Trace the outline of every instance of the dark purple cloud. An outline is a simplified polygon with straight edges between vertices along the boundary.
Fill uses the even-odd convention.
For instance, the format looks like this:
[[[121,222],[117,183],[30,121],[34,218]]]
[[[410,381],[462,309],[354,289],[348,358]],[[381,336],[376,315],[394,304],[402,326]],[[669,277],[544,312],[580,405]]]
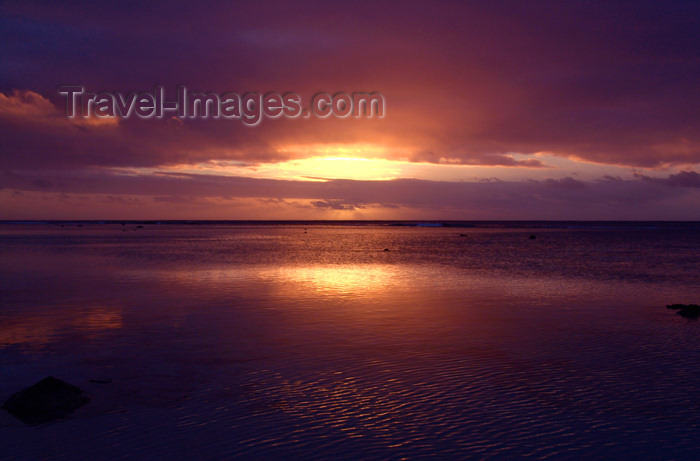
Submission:
[[[9,1],[2,5],[3,64],[0,68],[0,90],[30,89],[62,105],[55,89],[60,84],[79,83],[94,91],[145,91],[160,83],[171,89],[182,83],[203,91],[292,90],[310,95],[318,91],[355,90],[383,91],[387,96],[390,118],[383,124],[360,124],[364,136],[378,138],[381,131],[393,142],[403,141],[417,149],[415,159],[429,161],[442,157],[478,164],[505,164],[502,155],[546,151],[598,161],[651,167],[669,163],[694,163],[700,160],[698,87],[700,82],[700,6],[695,2],[605,2],[600,4],[571,2],[471,2],[466,5],[419,2],[374,2],[350,6],[311,2],[207,5],[179,2],[151,2],[141,5]],[[205,123],[176,138],[208,147],[229,143],[258,147],[268,136],[346,142],[358,139],[356,126],[341,121],[318,123],[268,123],[268,127],[253,131],[230,124]],[[123,128],[127,137],[154,130],[153,137],[166,146],[155,154],[161,144],[121,155],[125,161],[168,162],[168,131],[141,123]],[[122,146],[107,144],[104,149],[117,150]]]
[[[62,2],[4,1],[0,6],[0,164],[5,188],[33,189],[23,181],[36,181],[34,190],[69,191],[85,194],[146,195],[172,201],[221,194],[221,178],[119,177],[99,170],[106,168],[156,167],[229,161],[255,165],[313,155],[279,148],[290,145],[370,143],[386,147],[383,157],[423,162],[521,168],[523,181],[482,184],[462,184],[419,182],[351,183],[332,182],[323,184],[226,178],[227,197],[304,198],[317,210],[348,211],[382,200],[384,206],[461,207],[466,210],[537,210],[533,204],[572,203],[646,203],[683,196],[697,185],[696,167],[700,159],[700,4],[694,1],[524,2],[514,0],[499,2],[272,2],[238,3],[150,2]],[[180,83],[199,91],[296,91],[306,98],[320,91],[380,91],[387,100],[387,118],[370,120],[266,120],[254,129],[232,121],[123,120],[115,124],[69,122],[63,115],[64,100],[56,92],[64,84],[82,84],[90,91],[149,91],[159,83],[172,93]],[[518,156],[542,152],[592,162],[655,169],[672,167],[689,171],[664,179],[527,181],[528,171],[552,166],[540,159]],[[587,204],[576,208],[584,217]]]
[[[670,175],[666,178],[651,178],[646,176],[640,175],[641,178],[647,181],[654,183],[661,184],[673,187],[694,188],[700,188],[700,174],[693,171],[683,171],[679,173]]]
[[[144,200],[172,204],[195,203],[204,199],[218,199],[227,200],[269,198],[260,201],[261,206],[272,204],[286,207],[303,205],[325,211],[352,211],[374,209],[396,210],[401,209],[417,210],[427,217],[442,213],[454,219],[494,218],[500,216],[509,216],[513,219],[580,219],[582,215],[589,219],[644,219],[700,219],[700,196],[692,190],[697,184],[676,187],[675,175],[651,181],[647,177],[625,180],[611,177],[585,182],[572,179],[533,181],[442,182],[408,179],[381,181],[332,180],[325,182],[276,180],[191,174],[123,175],[101,173],[63,174],[58,175],[37,172],[20,174],[0,173],[0,189],[30,193],[75,194],[98,194],[114,200]]]

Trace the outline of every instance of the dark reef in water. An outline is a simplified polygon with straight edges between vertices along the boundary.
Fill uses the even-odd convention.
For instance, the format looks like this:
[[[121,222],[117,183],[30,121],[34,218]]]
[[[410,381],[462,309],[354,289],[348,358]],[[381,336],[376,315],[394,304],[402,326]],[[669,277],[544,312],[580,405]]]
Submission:
[[[682,304],[671,304],[666,307],[670,309],[678,310],[678,314],[686,318],[697,319],[700,315],[700,306],[695,304],[690,304],[686,305]]]
[[[50,376],[35,384],[16,393],[9,397],[3,406],[9,413],[27,424],[33,425],[47,422],[64,417],[87,403],[90,399],[84,395],[82,390],[59,379]]]

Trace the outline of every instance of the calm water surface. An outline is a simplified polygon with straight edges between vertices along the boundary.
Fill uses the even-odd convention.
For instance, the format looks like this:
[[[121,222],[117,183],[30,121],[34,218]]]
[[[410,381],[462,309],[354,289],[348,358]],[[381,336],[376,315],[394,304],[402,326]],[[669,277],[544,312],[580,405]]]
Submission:
[[[700,303],[700,230],[684,227],[596,229],[436,228],[374,226],[274,225],[146,225],[142,230],[130,225],[86,223],[82,226],[0,224],[0,400],[50,374],[82,387],[93,400],[65,419],[31,428],[0,411],[0,436],[3,459],[188,458],[325,458],[572,457],[697,458],[700,454],[700,324],[664,308],[667,303]],[[111,384],[90,383],[90,379],[109,379]]]

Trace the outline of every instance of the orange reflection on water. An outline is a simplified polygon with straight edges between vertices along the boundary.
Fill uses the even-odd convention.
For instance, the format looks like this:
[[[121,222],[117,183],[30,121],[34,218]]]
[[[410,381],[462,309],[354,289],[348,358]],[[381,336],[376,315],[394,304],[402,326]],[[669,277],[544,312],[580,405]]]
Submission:
[[[112,308],[101,306],[99,307],[93,308],[87,312],[73,323],[73,327],[92,333],[99,332],[105,330],[122,328],[123,324],[122,316],[120,312]]]
[[[318,294],[342,296],[355,295],[365,296],[381,292],[398,283],[399,273],[393,265],[378,264],[376,265],[328,265],[306,266],[288,266],[272,269],[267,269],[260,272],[259,276],[264,279],[272,279],[283,282],[291,282],[300,289],[313,292]]]
[[[0,349],[12,345],[20,345],[30,348],[39,348],[57,339],[62,334],[78,331],[89,337],[95,336],[107,330],[123,328],[121,309],[114,306],[97,305],[85,308],[76,308],[72,306],[54,306],[29,313],[17,314],[3,320],[0,330]]]
[[[292,265],[276,266],[222,266],[197,270],[198,269],[175,270],[169,269],[160,273],[159,278],[165,283],[183,288],[200,290],[206,285],[210,293],[233,291],[241,287],[255,291],[256,284],[265,284],[268,292],[291,296],[299,294],[314,294],[344,297],[377,294],[397,285],[401,276],[395,266],[384,264],[365,264],[361,265],[312,265],[296,266]]]

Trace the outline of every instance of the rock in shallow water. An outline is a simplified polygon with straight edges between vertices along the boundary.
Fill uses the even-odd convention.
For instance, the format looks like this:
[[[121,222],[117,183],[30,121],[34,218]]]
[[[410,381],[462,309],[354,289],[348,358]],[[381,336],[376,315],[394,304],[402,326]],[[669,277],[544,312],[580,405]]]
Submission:
[[[700,306],[695,304],[690,304],[686,305],[682,304],[672,304],[667,306],[668,310],[669,309],[679,310],[678,314],[684,317],[696,319],[700,316]]]
[[[78,387],[68,384],[59,379],[50,376],[35,384],[16,393],[9,397],[3,406],[9,413],[24,422],[31,425],[45,423],[55,419],[64,417],[86,404],[89,400]]]

